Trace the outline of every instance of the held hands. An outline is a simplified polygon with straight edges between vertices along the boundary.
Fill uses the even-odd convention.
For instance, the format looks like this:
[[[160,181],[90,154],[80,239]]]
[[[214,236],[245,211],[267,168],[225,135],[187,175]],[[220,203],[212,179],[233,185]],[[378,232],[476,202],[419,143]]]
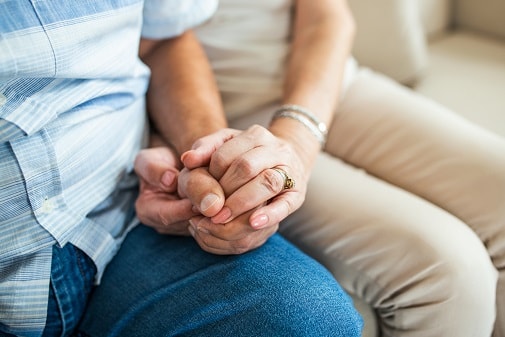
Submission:
[[[267,239],[277,231],[279,222],[300,207],[304,200],[308,176],[298,156],[289,143],[273,135],[263,127],[254,126],[245,131],[223,129],[196,142],[191,150],[183,154],[181,159],[185,167],[180,173],[176,168],[178,161],[169,148],[155,148],[144,150],[138,155],[135,165],[135,169],[141,180],[141,190],[136,206],[139,219],[145,224],[154,228],[160,233],[186,235],[191,234],[202,248],[209,252],[219,254],[239,254],[261,246]],[[286,178],[291,179],[296,182],[295,186],[285,190]]]
[[[202,248],[218,254],[241,253],[258,247],[277,231],[279,222],[300,207],[304,200],[308,176],[300,159],[289,143],[273,135],[265,127],[253,126],[245,131],[224,129],[198,140],[190,151],[183,154],[181,159],[185,167],[179,177],[179,194],[190,199],[202,215],[191,219],[190,231]],[[285,190],[286,179],[296,182],[295,186]],[[192,188],[203,181],[209,189]]]

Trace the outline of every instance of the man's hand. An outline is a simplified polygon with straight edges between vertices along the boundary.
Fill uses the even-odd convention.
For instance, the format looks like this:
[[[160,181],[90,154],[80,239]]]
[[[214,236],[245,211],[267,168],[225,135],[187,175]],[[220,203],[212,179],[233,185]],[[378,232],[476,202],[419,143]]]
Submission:
[[[135,171],[139,177],[140,181],[140,192],[136,202],[136,211],[138,217],[142,223],[153,228],[160,233],[164,234],[183,235],[190,235],[188,228],[189,224],[188,220],[198,214],[193,211],[191,201],[187,199],[180,198],[177,192],[177,181],[179,172],[178,167],[178,160],[173,151],[167,147],[156,147],[140,151],[135,160]]]
[[[252,212],[247,212],[225,224],[216,224],[212,222],[210,218],[202,216],[195,216],[190,221],[191,226],[189,228],[190,232],[202,249],[208,252],[221,255],[232,255],[244,253],[259,247],[265,243],[269,237],[273,235],[278,229],[278,224],[257,230],[252,228],[247,221]]]

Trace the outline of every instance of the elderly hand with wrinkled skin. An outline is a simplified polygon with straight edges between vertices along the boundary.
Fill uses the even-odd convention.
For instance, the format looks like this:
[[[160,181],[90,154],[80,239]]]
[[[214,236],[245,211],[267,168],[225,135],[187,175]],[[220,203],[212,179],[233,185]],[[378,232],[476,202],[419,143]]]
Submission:
[[[165,146],[156,147],[140,151],[135,162],[135,170],[140,179],[140,194],[136,203],[137,216],[145,224],[164,234],[181,235],[192,235],[200,246],[206,251],[217,254],[240,254],[259,247],[278,230],[279,223],[303,204],[308,176],[300,173],[305,171],[288,143],[273,135],[266,129],[258,126],[254,126],[245,131],[224,129],[198,140],[190,151],[183,154],[181,160],[186,167],[179,171],[180,163],[171,149]],[[272,167],[279,167],[286,171],[296,182],[294,189],[284,190],[284,178]]]
[[[159,146],[140,151],[135,160],[135,169],[140,181],[140,192],[135,205],[138,219],[145,225],[155,229],[159,234],[193,236],[202,249],[215,254],[240,254],[260,246],[278,229],[276,225],[264,229],[256,230],[249,226],[247,220],[249,214],[244,214],[225,225],[212,223],[210,217],[217,214],[221,209],[224,203],[224,193],[219,184],[208,172],[207,168],[197,168],[193,170],[184,169],[184,174],[180,174],[178,169],[180,163],[173,150],[165,146]],[[218,197],[211,204],[202,200],[201,196],[205,196],[211,191]],[[186,192],[182,198],[178,191],[178,179],[180,175],[179,189]],[[212,235],[206,233],[205,227],[212,227]],[[198,206],[194,206],[191,200],[195,202]]]
[[[278,224],[259,229],[255,229],[249,225],[248,219],[254,210],[250,210],[225,223],[214,223],[211,218],[218,214],[222,209],[225,202],[225,195],[217,180],[212,177],[208,171],[208,167],[200,167],[190,170],[186,168],[182,170],[179,176],[179,195],[186,197],[193,201],[193,210],[200,214],[190,218],[188,230],[198,243],[205,251],[220,255],[239,254],[247,252],[260,246],[272,235],[278,230]]]
[[[255,125],[245,131],[224,129],[198,140],[191,150],[182,155],[181,160],[185,166],[179,177],[179,194],[190,199],[202,216],[192,217],[190,232],[205,250],[220,254],[232,252],[241,253],[258,247],[277,231],[280,221],[300,207],[304,200],[308,176],[301,160],[288,142],[274,135],[265,128]],[[283,169],[297,182],[293,189],[284,190],[284,178],[274,167]],[[208,190],[195,187],[203,185],[208,186]],[[217,205],[224,206],[216,213]],[[227,197],[223,204],[223,196]]]
[[[174,152],[170,148],[163,146],[141,150],[135,160],[134,168],[140,182],[140,191],[135,205],[137,216],[142,223],[154,229],[161,234],[182,235],[189,236],[188,225],[188,220],[193,216],[198,215],[193,210],[193,206],[188,198],[180,198],[177,192],[177,177],[179,173],[178,167],[180,163]]]

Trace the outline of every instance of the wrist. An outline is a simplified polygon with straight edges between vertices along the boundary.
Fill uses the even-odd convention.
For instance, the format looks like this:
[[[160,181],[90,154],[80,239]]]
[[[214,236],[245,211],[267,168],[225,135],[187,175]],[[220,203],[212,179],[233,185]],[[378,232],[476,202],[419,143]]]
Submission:
[[[269,129],[272,134],[287,141],[292,147],[295,152],[300,158],[305,168],[310,171],[317,155],[320,151],[320,144],[319,142],[308,129],[295,120],[287,118],[279,118],[271,122]]]
[[[302,106],[293,104],[284,104],[279,107],[274,113],[272,118],[272,122],[278,119],[286,118],[291,119],[296,121],[305,127],[317,140],[320,144],[320,147],[323,148],[326,142],[327,134],[327,128],[326,124],[321,121],[317,116],[308,109]]]

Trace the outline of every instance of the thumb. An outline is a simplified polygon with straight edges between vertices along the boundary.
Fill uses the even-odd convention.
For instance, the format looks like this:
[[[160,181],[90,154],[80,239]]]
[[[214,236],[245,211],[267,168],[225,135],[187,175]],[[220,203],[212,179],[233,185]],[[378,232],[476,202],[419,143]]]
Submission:
[[[143,149],[137,154],[134,164],[134,169],[139,178],[149,185],[154,186],[165,192],[173,192],[177,189],[178,162],[176,155],[169,147],[157,147],[155,148]]]

